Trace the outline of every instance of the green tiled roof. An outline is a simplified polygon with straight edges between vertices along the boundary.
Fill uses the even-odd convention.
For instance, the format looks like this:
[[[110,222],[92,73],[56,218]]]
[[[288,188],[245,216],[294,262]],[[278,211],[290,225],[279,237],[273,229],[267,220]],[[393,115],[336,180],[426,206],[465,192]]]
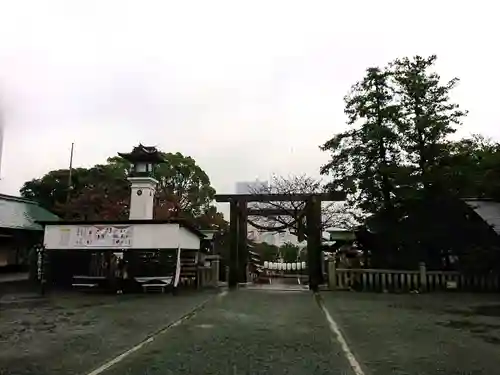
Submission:
[[[37,221],[58,221],[59,217],[53,214],[40,206],[36,202],[23,198],[0,194],[0,228],[20,229],[29,230],[43,230],[42,225],[38,224]]]

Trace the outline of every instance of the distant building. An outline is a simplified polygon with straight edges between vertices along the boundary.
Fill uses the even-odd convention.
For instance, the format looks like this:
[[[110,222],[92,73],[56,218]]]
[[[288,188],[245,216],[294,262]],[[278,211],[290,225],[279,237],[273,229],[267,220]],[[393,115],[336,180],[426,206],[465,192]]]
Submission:
[[[265,242],[272,245],[280,246],[286,243],[298,244],[297,237],[288,231],[282,232],[262,232],[250,225],[248,227],[248,238],[256,242]],[[252,181],[236,182],[236,194],[249,194],[256,193],[260,191],[268,191],[269,187],[269,181],[262,181],[258,180]],[[258,208],[260,203],[252,203],[254,204],[248,204],[253,208]]]
[[[29,249],[34,245],[43,241],[43,227],[37,221],[55,220],[59,220],[58,217],[40,206],[36,202],[23,198],[0,194],[0,268],[8,266],[18,266],[26,264]]]
[[[249,181],[237,182],[236,185],[236,194],[250,194],[258,192],[262,190],[264,190],[268,189],[269,183],[268,181],[259,181],[258,179],[254,181]]]

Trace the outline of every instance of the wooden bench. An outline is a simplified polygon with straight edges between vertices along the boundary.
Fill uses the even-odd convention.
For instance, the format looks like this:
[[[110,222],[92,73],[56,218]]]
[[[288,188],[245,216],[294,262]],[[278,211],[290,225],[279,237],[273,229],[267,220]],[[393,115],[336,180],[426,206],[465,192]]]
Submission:
[[[73,283],[72,286],[75,287],[90,288],[94,288],[99,286],[99,284],[89,284],[77,283]]]
[[[101,282],[106,281],[106,277],[102,276],[95,276],[79,275],[75,275],[74,277],[73,275],[73,280],[72,287],[79,288],[96,288],[100,286],[99,280]]]
[[[156,267],[148,267],[138,268],[133,272],[135,276],[131,278],[141,287],[144,292],[153,291],[161,291],[163,294],[169,287],[175,293],[179,284],[185,279],[197,280],[197,265],[196,263],[198,250],[182,250],[178,249],[174,251],[161,250],[155,255],[157,264]],[[147,265],[147,261],[144,263]]]
[[[173,287],[174,276],[159,276],[157,277],[137,277],[133,279],[137,282],[142,286],[144,292],[148,292],[150,290],[160,289],[163,294],[168,287]]]
[[[165,293],[166,288],[170,285],[163,283],[159,284],[143,284],[142,287],[145,293],[152,289],[154,291],[155,289],[159,289],[162,293]]]

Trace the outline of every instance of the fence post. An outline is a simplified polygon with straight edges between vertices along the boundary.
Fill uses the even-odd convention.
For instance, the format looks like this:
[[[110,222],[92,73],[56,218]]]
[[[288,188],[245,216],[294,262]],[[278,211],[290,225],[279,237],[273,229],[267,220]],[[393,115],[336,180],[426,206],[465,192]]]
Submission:
[[[336,264],[335,257],[331,258],[333,259],[329,259],[328,264],[328,279],[329,289],[334,291],[337,287],[336,270]]]
[[[220,259],[218,258],[214,259],[213,259],[211,264],[212,268],[212,278],[213,286],[217,287],[219,282],[219,275]]]
[[[420,262],[419,264],[419,268],[420,286],[420,290],[422,291],[426,291],[427,289],[427,283],[426,266],[424,262]]]

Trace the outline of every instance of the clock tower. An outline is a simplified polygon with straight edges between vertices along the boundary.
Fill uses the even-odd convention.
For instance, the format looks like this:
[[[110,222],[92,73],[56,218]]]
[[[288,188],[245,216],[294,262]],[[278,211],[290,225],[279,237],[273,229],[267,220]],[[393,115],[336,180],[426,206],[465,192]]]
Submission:
[[[118,153],[119,156],[131,163],[131,167],[128,179],[131,183],[131,194],[129,220],[149,220],[153,219],[154,198],[158,181],[154,177],[155,166],[161,163],[165,162],[160,152],[154,147],[148,147],[141,144],[133,149],[131,153]]]

